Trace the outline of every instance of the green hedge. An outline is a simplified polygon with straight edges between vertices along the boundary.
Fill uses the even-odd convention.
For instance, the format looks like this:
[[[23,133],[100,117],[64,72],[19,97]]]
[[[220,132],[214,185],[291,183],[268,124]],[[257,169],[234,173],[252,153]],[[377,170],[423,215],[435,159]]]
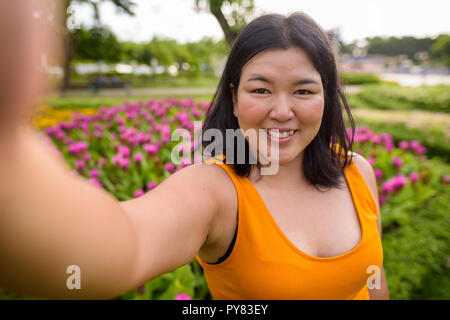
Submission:
[[[357,85],[366,84],[381,83],[382,81],[378,75],[373,73],[341,73],[340,75],[342,83],[348,85]]]
[[[417,87],[403,87],[395,85],[367,85],[362,87],[361,91],[355,94],[356,98],[365,103],[368,107],[373,108],[387,110],[417,110],[432,111],[450,113],[450,85],[423,86]]]

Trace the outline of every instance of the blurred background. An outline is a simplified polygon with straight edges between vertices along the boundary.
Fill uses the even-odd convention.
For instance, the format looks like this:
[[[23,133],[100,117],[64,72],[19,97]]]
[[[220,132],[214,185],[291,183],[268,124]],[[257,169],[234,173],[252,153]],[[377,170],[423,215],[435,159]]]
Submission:
[[[441,0],[417,1],[379,1],[199,0],[65,0],[65,24],[55,26],[64,44],[64,59],[58,62],[44,56],[41,62],[56,90],[38,99],[31,124],[39,130],[53,152],[67,160],[74,172],[122,200],[140,196],[155,187],[171,174],[191,163],[192,158],[179,164],[171,162],[170,151],[177,142],[170,141],[170,132],[177,128],[193,129],[193,121],[203,119],[212,99],[232,43],[245,24],[261,14],[273,12],[285,14],[300,10],[309,15],[326,30],[333,44],[340,74],[357,128],[353,149],[371,162],[377,177],[383,226],[384,263],[391,299],[448,299],[450,295],[449,209],[450,113],[450,25],[448,21],[449,3]],[[201,269],[195,260],[188,265],[146,283],[117,299],[212,299]],[[2,299],[21,299],[20,295],[5,293]],[[191,150],[196,142],[186,143],[186,149]],[[29,18],[42,18],[39,11]]]

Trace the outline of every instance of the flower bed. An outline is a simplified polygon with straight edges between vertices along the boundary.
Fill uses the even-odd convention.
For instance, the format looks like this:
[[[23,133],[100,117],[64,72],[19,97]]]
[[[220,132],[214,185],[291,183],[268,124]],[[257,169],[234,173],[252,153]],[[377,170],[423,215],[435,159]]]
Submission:
[[[427,149],[416,140],[399,142],[397,147],[388,133],[376,134],[364,126],[356,129],[353,150],[362,155],[372,164],[377,179],[383,230],[384,266],[392,299],[426,298],[433,294],[440,297],[450,290],[434,291],[427,284],[444,279],[448,273],[447,260],[449,256],[447,243],[449,236],[448,194],[449,190],[449,166],[437,159],[426,159]],[[88,115],[73,112],[71,121],[64,121],[45,128],[46,138],[73,168],[73,173],[82,176],[98,187],[104,188],[119,200],[126,200],[137,197],[151,190],[173,173],[191,163],[185,162],[180,165],[173,164],[170,159],[170,151],[176,142],[170,140],[170,133],[177,128],[184,128],[192,132],[194,120],[202,120],[209,104],[190,100],[165,99],[134,103],[126,103],[122,106],[100,107],[96,113]],[[187,265],[150,281],[123,295],[120,299],[212,299],[200,265],[194,260]],[[192,144],[186,148],[194,148]]]

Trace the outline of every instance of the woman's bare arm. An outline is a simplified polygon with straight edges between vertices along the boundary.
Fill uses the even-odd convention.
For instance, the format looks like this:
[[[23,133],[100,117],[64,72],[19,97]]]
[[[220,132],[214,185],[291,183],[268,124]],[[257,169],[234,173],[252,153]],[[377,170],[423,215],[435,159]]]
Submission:
[[[114,298],[148,280],[185,264],[192,260],[205,241],[212,220],[220,205],[213,183],[214,177],[204,178],[210,173],[217,173],[217,169],[207,165],[187,167],[172,175],[157,187],[140,198],[121,203],[103,190],[92,185],[83,179],[72,175],[67,168],[50,154],[34,134],[22,130],[16,141],[8,140],[11,149],[7,157],[3,152],[0,187],[0,288],[38,297],[75,299],[84,298]],[[72,265],[79,266],[81,273],[81,289],[68,290],[67,279],[72,275],[65,272]]]

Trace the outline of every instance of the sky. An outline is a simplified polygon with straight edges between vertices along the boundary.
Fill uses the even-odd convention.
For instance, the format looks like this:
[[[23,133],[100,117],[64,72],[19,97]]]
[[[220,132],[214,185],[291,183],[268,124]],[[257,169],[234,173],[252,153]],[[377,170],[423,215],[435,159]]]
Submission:
[[[341,32],[341,39],[346,43],[367,37],[380,36],[402,36],[411,35],[417,37],[432,37],[442,33],[450,33],[450,20],[448,16],[450,9],[450,1],[445,0],[311,0],[254,0],[256,9],[255,16],[267,13],[277,13],[286,14],[297,11],[302,11],[309,15],[321,26],[326,30],[339,28]],[[194,0],[134,0],[136,4],[134,17],[130,17],[124,14],[118,14],[113,5],[107,3],[100,5],[100,13],[102,22],[110,27],[120,40],[124,41],[143,42],[149,41],[155,35],[175,39],[180,42],[197,41],[204,37],[223,38],[223,33],[215,17],[209,13],[199,13],[194,10]],[[89,26],[93,25],[92,10],[88,5],[75,5],[74,10],[74,23]]]

